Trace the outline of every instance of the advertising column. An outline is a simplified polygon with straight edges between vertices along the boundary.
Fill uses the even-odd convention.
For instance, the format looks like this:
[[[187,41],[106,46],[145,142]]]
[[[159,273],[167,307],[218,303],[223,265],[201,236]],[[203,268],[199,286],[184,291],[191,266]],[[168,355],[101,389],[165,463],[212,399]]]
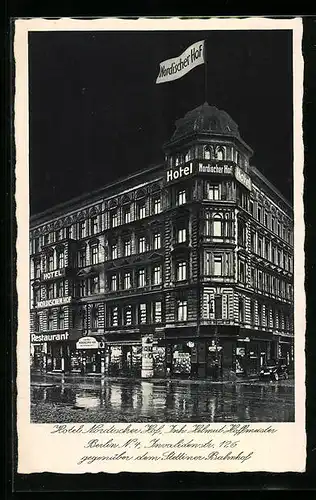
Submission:
[[[153,377],[154,372],[153,367],[153,335],[147,335],[143,337],[142,338],[142,362],[141,377],[144,378],[149,378]]]

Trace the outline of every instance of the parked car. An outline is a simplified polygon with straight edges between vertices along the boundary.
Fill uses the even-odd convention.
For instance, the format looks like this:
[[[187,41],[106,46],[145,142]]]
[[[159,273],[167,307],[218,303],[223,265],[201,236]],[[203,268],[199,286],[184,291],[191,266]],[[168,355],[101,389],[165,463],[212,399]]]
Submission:
[[[288,379],[289,377],[289,372],[288,367],[284,359],[279,359],[278,361],[272,360],[268,361],[261,369],[259,374],[261,379],[267,379],[277,381],[281,379]]]

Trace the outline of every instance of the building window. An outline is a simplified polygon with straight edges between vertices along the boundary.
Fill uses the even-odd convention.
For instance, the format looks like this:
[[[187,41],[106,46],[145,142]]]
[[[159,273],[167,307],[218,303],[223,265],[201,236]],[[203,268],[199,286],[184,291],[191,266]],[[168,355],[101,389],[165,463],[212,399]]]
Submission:
[[[91,263],[94,265],[98,264],[99,260],[99,249],[97,244],[95,244],[91,246]]]
[[[35,332],[39,332],[40,330],[40,315],[37,313],[35,313],[34,317],[33,328]]]
[[[154,302],[154,322],[157,323],[161,323],[162,321],[162,305],[161,301],[156,301],[158,302]]]
[[[214,237],[218,237],[222,236],[222,220],[220,215],[214,215],[213,220],[213,235]]]
[[[239,280],[241,283],[245,283],[245,262],[241,261],[239,261]]]
[[[145,269],[140,269],[138,272],[138,287],[144,287],[145,285]]]
[[[93,329],[97,329],[99,325],[99,310],[97,306],[93,306],[91,309],[91,328]]]
[[[251,300],[250,305],[250,316],[251,324],[254,325],[255,323],[255,309],[254,302],[255,301]]]
[[[186,203],[186,191],[184,190],[180,190],[178,193],[177,199],[178,205],[182,205]]]
[[[126,326],[130,326],[132,323],[132,307],[129,305],[124,308],[124,325]]]
[[[258,314],[258,325],[262,325],[262,307],[260,303],[259,302],[257,306]]]
[[[79,297],[84,297],[86,294],[86,281],[83,279],[78,282],[78,293]]]
[[[275,227],[274,218],[272,215],[271,220],[271,229],[274,233],[275,230]]]
[[[264,218],[264,224],[268,229],[269,224],[268,223],[268,215],[265,211]]]
[[[241,246],[245,246],[246,238],[246,228],[245,223],[241,220],[239,220],[238,223],[238,244]]]
[[[249,211],[252,216],[254,216],[254,204],[252,200],[249,200]]]
[[[110,287],[111,291],[117,291],[117,275],[112,275],[111,278],[110,283]]]
[[[53,330],[54,326],[54,317],[53,310],[49,310],[47,318],[47,324],[48,330]]]
[[[262,290],[262,271],[258,271],[258,286],[259,290]]]
[[[124,289],[130,289],[131,287],[131,273],[129,272],[125,272],[124,277]]]
[[[180,228],[182,229],[178,229],[177,234],[177,241],[178,243],[182,243],[186,241],[186,229],[184,228]]]
[[[41,272],[41,263],[40,259],[36,259],[35,261],[34,259],[34,278],[36,279],[40,278]]]
[[[207,198],[210,200],[219,200],[220,198],[220,192],[219,185],[217,184],[208,184],[207,187]]]
[[[155,266],[153,272],[153,284],[156,285],[160,284],[161,282],[161,267],[159,266]]]
[[[95,276],[90,278],[90,293],[93,294],[99,293],[99,276]]]
[[[218,160],[224,160],[225,158],[225,149],[222,147],[221,147],[217,149],[217,155],[216,155]]]
[[[79,238],[84,238],[86,235],[86,221],[80,221],[79,224]]]
[[[255,244],[256,239],[255,237],[255,233],[253,232],[251,232],[250,239],[250,243],[251,249],[254,253],[256,251]]]
[[[239,300],[239,320],[240,322],[244,322],[244,299],[240,297]]]
[[[38,288],[34,289],[34,298],[35,304],[36,304],[41,301],[41,290],[39,286]]]
[[[111,227],[113,228],[118,226],[118,213],[116,211],[111,213]]]
[[[145,324],[147,321],[147,305],[145,303],[141,303],[140,305],[139,303],[139,323],[141,324]]]
[[[50,299],[54,298],[54,285],[55,284],[51,283],[47,285],[47,298]]]
[[[138,209],[139,219],[142,219],[146,217],[146,206],[144,202],[138,205]]]
[[[124,255],[126,256],[130,256],[131,254],[131,240],[125,240],[124,245]]]
[[[118,249],[117,244],[113,244],[111,248],[111,258],[113,259],[117,259],[118,257]]]
[[[131,213],[130,208],[128,208],[124,210],[124,222],[126,223],[130,223],[131,221]]]
[[[59,241],[63,239],[64,237],[64,232],[63,228],[60,229],[55,232],[55,241]]]
[[[111,326],[118,326],[118,307],[116,306],[111,308],[111,314],[110,318],[111,322]]]
[[[146,251],[146,241],[145,237],[140,237],[138,242],[139,252],[140,253],[142,253]]]
[[[222,276],[222,256],[218,255],[214,255],[214,276]]]
[[[278,248],[277,253],[277,263],[281,268],[281,252]]]
[[[204,159],[209,160],[211,159],[211,149],[208,147],[204,147]]]
[[[33,243],[33,253],[38,253],[39,251],[39,238],[34,238]]]
[[[154,233],[154,250],[157,250],[161,248],[161,234],[159,232],[155,232],[157,233]]]
[[[95,216],[91,218],[91,232],[93,236],[99,232],[99,225],[98,216]]]
[[[78,266],[81,267],[85,267],[86,265],[86,248],[84,247],[80,249],[78,255]]]
[[[258,205],[257,214],[258,221],[261,222],[262,220],[262,209],[260,205]]]
[[[57,297],[61,297],[65,296],[65,284],[64,280],[58,280],[56,284],[57,293]]]
[[[267,240],[265,240],[265,258],[268,260],[270,260],[270,242]]]
[[[177,263],[176,272],[176,277],[177,281],[182,281],[187,279],[187,263],[182,261]]]
[[[154,214],[159,214],[161,211],[161,199],[159,198],[155,198],[154,201]]]
[[[65,264],[65,258],[64,251],[65,250],[61,249],[57,252],[57,267],[60,269],[64,268]]]
[[[57,329],[62,330],[65,328],[65,313],[64,309],[60,309],[57,314]]]
[[[47,269],[48,271],[52,271],[54,268],[54,256],[52,252],[47,255]]]
[[[177,320],[180,321],[187,321],[187,301],[181,300],[180,299],[177,303]]]

